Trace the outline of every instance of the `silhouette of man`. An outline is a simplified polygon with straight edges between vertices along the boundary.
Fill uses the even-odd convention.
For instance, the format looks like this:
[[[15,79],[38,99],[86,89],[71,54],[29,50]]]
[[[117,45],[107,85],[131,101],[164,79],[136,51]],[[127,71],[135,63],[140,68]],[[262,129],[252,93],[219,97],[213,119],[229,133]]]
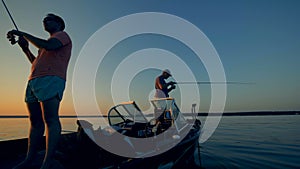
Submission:
[[[154,96],[154,97],[159,98],[164,98],[169,97],[169,92],[170,92],[176,88],[174,84],[176,84],[177,83],[172,81],[167,83],[166,82],[165,80],[172,76],[170,70],[168,69],[164,69],[166,70],[163,70],[161,75],[157,77],[156,76],[155,82],[155,86],[156,92]],[[169,87],[170,86],[172,87]]]
[[[57,164],[54,159],[55,149],[59,140],[61,132],[61,126],[59,118],[59,106],[62,99],[65,86],[68,63],[71,56],[72,42],[68,34],[64,32],[65,24],[62,18],[54,14],[48,14],[43,20],[43,24],[45,31],[49,33],[50,37],[46,40],[38,38],[30,34],[16,30],[9,31],[7,34],[7,38],[12,42],[15,36],[19,37],[18,43],[32,65],[30,74],[26,90],[25,99],[29,113],[30,125],[31,123],[29,134],[27,155],[24,161],[15,167],[15,169],[27,168],[31,168],[34,159],[37,154],[37,148],[41,144],[46,125],[46,153],[42,164],[41,169],[47,169],[53,167],[54,164]],[[29,42],[39,49],[37,57],[34,56],[30,51],[28,42]]]

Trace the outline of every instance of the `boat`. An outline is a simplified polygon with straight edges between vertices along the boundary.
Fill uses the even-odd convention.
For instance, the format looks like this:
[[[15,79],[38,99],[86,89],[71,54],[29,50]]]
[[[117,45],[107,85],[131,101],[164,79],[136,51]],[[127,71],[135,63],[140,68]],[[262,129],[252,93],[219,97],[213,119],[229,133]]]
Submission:
[[[199,139],[201,130],[201,124],[200,120],[196,118],[196,115],[191,118],[186,118],[177,106],[174,98],[162,98],[150,100],[154,110],[152,114],[146,114],[141,111],[135,101],[124,102],[112,107],[108,112],[106,121],[107,125],[94,129],[93,124],[88,121],[83,119],[77,120],[78,128],[77,132],[66,134],[62,136],[56,155],[56,159],[66,168],[74,169],[78,168],[96,169],[103,168],[107,169],[122,168],[154,168],[152,169],[161,168],[200,168],[196,165],[194,153],[196,152],[200,153]],[[4,168],[16,163],[17,159],[24,158],[26,150],[26,139],[4,142],[0,142],[0,148],[7,149],[14,145],[18,145],[18,151],[11,151],[7,154],[0,153],[0,158],[3,158],[0,163]],[[41,157],[43,157],[43,148],[41,148]],[[19,155],[23,153],[23,157]],[[36,166],[39,166],[38,161]]]

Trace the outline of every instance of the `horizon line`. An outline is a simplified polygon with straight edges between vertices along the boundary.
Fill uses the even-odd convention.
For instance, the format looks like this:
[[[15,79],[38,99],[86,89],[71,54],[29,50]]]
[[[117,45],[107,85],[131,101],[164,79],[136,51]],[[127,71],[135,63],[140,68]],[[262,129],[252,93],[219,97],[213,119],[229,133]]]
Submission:
[[[197,112],[197,116],[205,116],[209,115],[216,116],[223,116],[221,115],[228,116],[233,116],[252,115],[300,115],[300,110],[281,110],[275,111],[277,110],[272,110],[268,111],[264,110],[262,111],[253,111],[235,112],[222,112],[224,113],[216,112],[209,113],[205,112]],[[82,116],[72,115],[62,115],[58,117],[61,118],[100,118],[98,117],[103,118],[108,117],[108,115],[86,115]],[[27,118],[30,116],[26,115],[0,115],[0,118]],[[194,115],[193,114],[192,112],[186,113],[187,112],[182,112],[182,114],[190,115]]]

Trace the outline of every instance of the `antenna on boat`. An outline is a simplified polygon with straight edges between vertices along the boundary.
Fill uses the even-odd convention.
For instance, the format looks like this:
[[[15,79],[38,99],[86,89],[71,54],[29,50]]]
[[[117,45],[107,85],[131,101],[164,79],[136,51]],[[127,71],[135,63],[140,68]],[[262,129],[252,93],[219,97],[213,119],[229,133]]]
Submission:
[[[191,111],[192,115],[192,116],[195,121],[196,117],[196,105],[198,104],[195,103],[193,104],[192,105]]]

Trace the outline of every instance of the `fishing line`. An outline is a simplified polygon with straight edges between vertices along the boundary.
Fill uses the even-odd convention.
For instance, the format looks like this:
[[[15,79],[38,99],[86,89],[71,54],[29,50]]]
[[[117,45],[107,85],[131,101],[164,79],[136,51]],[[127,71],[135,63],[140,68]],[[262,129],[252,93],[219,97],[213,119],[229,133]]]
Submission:
[[[176,82],[176,84],[225,84],[223,85],[227,84],[231,84],[246,85],[254,84],[256,83],[246,82],[215,82],[201,81],[197,81],[195,82]]]

